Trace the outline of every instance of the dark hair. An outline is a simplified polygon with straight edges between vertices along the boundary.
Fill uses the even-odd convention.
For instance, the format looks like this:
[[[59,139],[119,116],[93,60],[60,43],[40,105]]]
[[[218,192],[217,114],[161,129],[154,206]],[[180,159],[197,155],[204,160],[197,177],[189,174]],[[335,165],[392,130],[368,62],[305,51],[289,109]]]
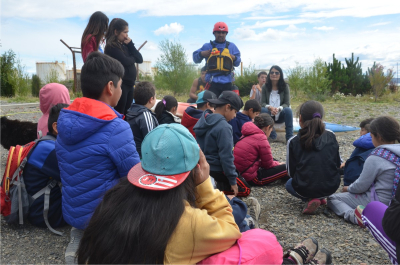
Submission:
[[[270,69],[268,74],[267,76],[266,85],[267,91],[271,92],[272,90],[272,83],[270,77],[270,73],[273,68],[279,71],[280,73],[280,77],[278,83],[278,92],[279,94],[283,92],[286,87],[286,84],[284,80],[284,77],[282,69],[278,66],[277,65],[273,65]]]
[[[257,127],[261,129],[265,127],[271,126],[271,125],[273,126],[275,122],[274,121],[271,116],[267,113],[262,113],[254,118],[254,123]]]
[[[214,109],[220,108],[225,106],[226,105],[230,104],[231,103],[226,103],[224,104],[216,104],[214,105]],[[231,110],[235,109],[231,106],[230,109]]]
[[[400,127],[399,122],[392,117],[388,116],[382,116],[373,120],[370,124],[370,133],[374,135],[375,137],[380,136],[384,142],[391,142],[397,140],[400,144]]]
[[[128,28],[128,23],[124,20],[120,18],[114,18],[110,23],[109,28],[106,34],[106,47],[109,46],[118,48],[122,49],[121,46],[121,45],[118,41],[117,37],[127,26]],[[116,36],[115,32],[116,30],[117,34]]]
[[[108,28],[109,19],[108,18],[103,12],[98,11],[94,13],[93,13],[90,18],[88,24],[85,29],[82,36],[81,42],[81,46],[82,50],[83,48],[89,41],[90,40],[89,35],[95,36],[96,40],[96,45],[95,50],[98,50],[99,44]]]
[[[311,100],[304,103],[299,107],[298,116],[300,115],[303,123],[303,127],[299,130],[300,142],[301,146],[304,150],[311,151],[313,148],[313,140],[318,137],[322,135],[325,131],[325,125],[322,120],[324,116],[324,110],[320,102]]]
[[[267,75],[268,77],[268,74],[264,71],[260,71],[262,72],[258,73],[258,77],[259,79],[261,75]]]
[[[49,112],[48,123],[48,130],[50,133],[54,133],[53,127],[52,126],[54,122],[57,122],[61,109],[66,108],[70,105],[69,104],[59,103],[58,103],[51,108]]]
[[[203,66],[201,69],[201,72],[206,72],[207,70],[207,66]]]
[[[261,110],[261,106],[259,102],[255,99],[251,99],[247,101],[244,106],[244,110],[248,111],[248,110],[252,108],[253,110],[253,112],[260,112]]]
[[[370,130],[370,123],[372,122],[373,118],[370,118],[366,119],[360,122],[362,123],[359,124],[360,128],[364,128],[368,133]]]
[[[180,185],[170,190],[158,191],[143,189],[133,185],[125,178],[105,193],[104,197],[94,212],[80,242],[77,254],[78,264],[163,264],[166,247],[185,209],[185,201],[189,202],[191,207],[196,208],[195,202],[196,198],[194,168],[185,181]]]
[[[168,96],[164,96],[163,100],[159,101],[156,106],[155,110],[156,118],[158,119],[161,117],[162,113],[164,110],[169,111],[171,111],[171,109],[178,106],[178,103],[175,97],[167,95]],[[163,101],[165,101],[165,105],[164,103]]]
[[[138,83],[135,87],[133,95],[134,99],[136,104],[142,105],[146,105],[151,98],[155,96],[155,89],[154,85],[151,82],[145,81]]]
[[[81,70],[81,87],[83,96],[88,98],[95,99],[99,99],[105,87],[109,81],[113,82],[114,86],[117,86],[117,84],[122,78],[124,74],[124,68],[120,62],[102,53],[98,52],[91,52],[88,56]]]

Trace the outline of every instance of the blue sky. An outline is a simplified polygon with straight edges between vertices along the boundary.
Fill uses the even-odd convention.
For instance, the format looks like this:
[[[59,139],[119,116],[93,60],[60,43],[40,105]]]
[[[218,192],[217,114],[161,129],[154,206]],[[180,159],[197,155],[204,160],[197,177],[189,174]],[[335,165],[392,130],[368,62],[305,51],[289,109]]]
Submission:
[[[119,17],[128,21],[130,30],[129,34],[138,48],[147,39],[147,44],[141,51],[144,59],[155,63],[159,55],[158,44],[162,39],[179,40],[185,48],[190,62],[192,52],[213,38],[212,29],[215,22],[222,21],[227,22],[229,29],[228,40],[235,43],[240,50],[244,66],[254,65],[258,68],[268,68],[275,63],[285,70],[295,66],[296,62],[305,66],[312,64],[313,60],[319,57],[326,61],[332,61],[332,53],[344,62],[344,58],[349,58],[352,52],[360,58],[364,71],[376,61],[387,67],[396,68],[396,63],[400,61],[400,1],[396,0],[367,1],[351,0],[297,0],[287,1],[265,0],[232,0],[226,3],[207,0],[199,1],[170,1],[166,0],[126,1],[119,0],[111,1],[87,0],[74,1],[22,0],[17,1],[3,0],[1,4],[1,53],[12,48],[19,56],[29,73],[35,73],[35,62],[54,61],[65,61],[70,69],[72,65],[71,52],[58,40],[62,39],[72,46],[79,47],[81,36],[91,14],[96,11],[101,10],[110,18]],[[82,63],[82,59],[78,56],[78,68]]]

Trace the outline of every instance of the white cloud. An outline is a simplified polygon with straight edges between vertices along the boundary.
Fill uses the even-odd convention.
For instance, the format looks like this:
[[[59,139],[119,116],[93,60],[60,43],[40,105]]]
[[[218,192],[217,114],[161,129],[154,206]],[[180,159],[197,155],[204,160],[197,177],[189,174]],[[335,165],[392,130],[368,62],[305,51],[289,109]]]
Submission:
[[[173,23],[167,24],[166,24],[163,26],[154,31],[155,35],[167,35],[176,34],[176,35],[180,33],[184,28],[184,26],[176,22]]]
[[[379,22],[381,23],[376,23],[369,26],[370,27],[381,26],[391,24],[391,22]]]
[[[320,26],[322,27],[314,27],[312,28],[318,30],[327,31],[334,30],[334,27]]]
[[[285,19],[287,20],[281,19],[283,20],[270,20],[263,22],[258,22],[258,21],[253,25],[249,27],[252,28],[259,28],[272,27],[289,25],[293,25],[307,23],[311,23],[315,21],[316,20],[310,19]]]
[[[244,18],[246,20],[273,20],[287,18],[291,17],[288,15],[283,15],[285,16],[256,16]]]
[[[299,35],[302,31],[302,30],[295,31],[293,32],[277,30],[275,29],[269,28],[265,31],[258,33],[257,33],[253,30],[249,28],[238,28],[236,29],[235,29],[233,38],[239,39],[240,40],[244,40],[249,41],[247,40],[256,41],[266,41],[270,40],[279,41],[285,39],[292,39]]]
[[[289,31],[294,31],[292,32],[297,31],[304,31],[307,29],[303,28],[299,28],[292,24],[291,24],[284,30]]]

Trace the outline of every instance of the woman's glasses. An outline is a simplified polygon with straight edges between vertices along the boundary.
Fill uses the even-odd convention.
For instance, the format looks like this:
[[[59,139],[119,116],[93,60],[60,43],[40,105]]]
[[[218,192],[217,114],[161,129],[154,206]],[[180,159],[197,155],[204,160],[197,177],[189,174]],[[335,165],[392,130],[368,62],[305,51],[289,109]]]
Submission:
[[[270,74],[273,75],[280,75],[280,72],[278,71],[274,72],[276,71],[270,71]]]

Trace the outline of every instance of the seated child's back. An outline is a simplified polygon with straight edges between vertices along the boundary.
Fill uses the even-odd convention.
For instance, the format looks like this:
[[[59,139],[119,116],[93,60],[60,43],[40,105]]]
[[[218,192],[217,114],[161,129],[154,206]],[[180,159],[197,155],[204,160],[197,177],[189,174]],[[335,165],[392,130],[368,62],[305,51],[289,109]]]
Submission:
[[[117,60],[98,52],[93,52],[88,56],[81,73],[81,83],[83,98],[76,99],[68,108],[61,111],[58,123],[58,135],[56,143],[56,152],[59,163],[62,183],[63,201],[63,215],[66,222],[79,229],[84,229],[91,217],[95,208],[101,200],[104,193],[115,184],[119,178],[126,176],[131,167],[140,162],[129,124],[122,119],[123,116],[111,107],[117,104],[122,93],[121,88],[121,79],[124,73],[123,67]]]

